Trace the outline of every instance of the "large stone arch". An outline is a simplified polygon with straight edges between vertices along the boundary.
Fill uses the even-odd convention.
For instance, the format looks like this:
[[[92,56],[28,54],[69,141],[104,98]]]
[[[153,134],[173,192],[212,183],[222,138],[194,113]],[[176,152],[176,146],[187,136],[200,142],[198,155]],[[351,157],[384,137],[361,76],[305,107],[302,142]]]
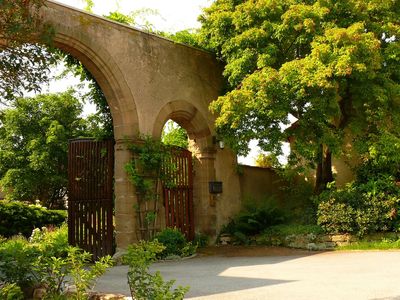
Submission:
[[[43,15],[55,28],[54,45],[64,51],[70,54],[80,61],[90,72],[96,80],[104,93],[112,115],[115,141],[115,171],[114,175],[115,183],[115,210],[116,220],[117,246],[124,248],[135,240],[135,232],[134,225],[132,221],[133,217],[134,188],[130,184],[124,171],[124,165],[130,160],[130,154],[126,146],[126,142],[134,140],[140,131],[136,105],[130,87],[126,81],[125,77],[118,64],[104,44],[92,38],[78,27],[74,30],[71,30],[71,22],[56,17],[60,12],[68,19],[71,15],[65,14],[64,7],[68,11],[72,12],[76,14],[75,10],[50,2],[48,2]],[[84,14],[86,18],[91,16]],[[82,22],[81,18],[78,22]]]
[[[240,193],[236,168],[236,158],[231,151],[219,149],[213,142],[213,125],[214,119],[208,108],[210,102],[218,97],[222,86],[222,68],[210,53],[173,42],[157,36],[48,0],[42,11],[43,20],[50,23],[56,28],[55,45],[74,56],[82,62],[97,80],[105,95],[113,117],[116,143],[115,150],[115,210],[117,250],[124,249],[137,239],[134,205],[137,200],[133,185],[128,181],[124,166],[130,159],[127,142],[135,142],[139,133],[152,135],[158,139],[165,121],[170,118],[176,121],[186,128],[191,138],[196,141],[199,151],[198,159],[200,167],[197,177],[198,187],[197,225],[201,232],[214,236],[223,223],[236,211],[240,202]],[[208,192],[208,181],[219,180],[224,182],[224,192],[216,198]]]

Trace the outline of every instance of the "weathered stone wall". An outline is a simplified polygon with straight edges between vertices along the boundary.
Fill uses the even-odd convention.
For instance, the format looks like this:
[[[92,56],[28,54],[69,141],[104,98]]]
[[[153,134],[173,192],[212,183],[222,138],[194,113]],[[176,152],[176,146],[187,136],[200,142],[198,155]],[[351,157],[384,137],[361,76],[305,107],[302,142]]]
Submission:
[[[228,149],[220,150],[213,144],[214,128],[214,119],[208,108],[210,102],[218,97],[222,85],[221,67],[210,53],[172,42],[163,38],[54,2],[48,0],[42,12],[44,20],[50,22],[56,30],[55,45],[79,59],[92,74],[102,89],[112,112],[115,137],[115,213],[117,250],[123,249],[136,240],[136,218],[133,206],[136,201],[135,191],[124,170],[124,165],[130,160],[130,154],[126,146],[127,142],[136,142],[139,133],[151,135],[156,138],[160,137],[162,128],[168,119],[172,119],[185,128],[196,147],[196,173],[194,178],[195,210],[195,230],[214,236],[219,228],[227,219],[230,214],[238,210],[240,199],[240,189],[238,177],[235,172],[236,158]],[[224,192],[216,198],[208,193],[208,182],[215,180],[224,181]]]
[[[269,168],[265,168],[250,166],[241,165],[238,169],[240,175],[240,179],[241,199],[250,199],[259,202],[264,201],[269,198],[274,198],[277,204],[282,207],[284,205],[283,200],[282,189],[285,185],[283,180],[273,169]]]

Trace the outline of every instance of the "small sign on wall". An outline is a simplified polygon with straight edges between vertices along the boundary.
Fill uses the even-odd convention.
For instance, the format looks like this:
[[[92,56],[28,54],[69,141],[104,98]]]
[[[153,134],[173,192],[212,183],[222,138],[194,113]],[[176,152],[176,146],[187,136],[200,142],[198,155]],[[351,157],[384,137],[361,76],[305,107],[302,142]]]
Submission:
[[[213,181],[209,182],[209,193],[212,194],[221,194],[223,190],[223,185],[221,181]]]

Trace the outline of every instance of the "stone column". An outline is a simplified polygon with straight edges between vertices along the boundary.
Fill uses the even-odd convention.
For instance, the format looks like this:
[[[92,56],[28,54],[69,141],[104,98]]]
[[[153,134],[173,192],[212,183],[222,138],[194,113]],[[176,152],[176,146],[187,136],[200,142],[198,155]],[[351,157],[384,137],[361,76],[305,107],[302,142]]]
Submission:
[[[194,204],[195,230],[208,235],[213,239],[216,235],[216,211],[215,202],[212,195],[209,192],[209,182],[215,180],[215,170],[214,166],[215,158],[215,149],[211,148],[206,148],[201,150],[197,157],[197,165],[195,169],[196,171],[194,179]]]
[[[133,140],[125,139],[117,139],[115,146],[115,169],[114,173],[115,179],[115,224],[117,253],[126,249],[128,245],[137,242],[136,229],[136,213],[134,207],[134,205],[137,201],[135,189],[131,182],[129,181],[128,176],[125,170],[125,165],[131,160],[131,154],[127,146]]]

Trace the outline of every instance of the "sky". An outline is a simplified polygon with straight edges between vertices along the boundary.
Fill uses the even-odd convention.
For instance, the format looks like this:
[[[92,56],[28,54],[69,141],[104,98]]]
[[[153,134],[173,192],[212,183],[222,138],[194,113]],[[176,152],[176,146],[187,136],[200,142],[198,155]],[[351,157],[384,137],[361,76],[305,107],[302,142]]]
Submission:
[[[201,26],[197,20],[202,11],[202,8],[210,6],[213,0],[94,0],[94,4],[93,12],[98,15],[106,15],[111,11],[115,11],[117,10],[125,14],[128,14],[133,11],[144,8],[150,8],[158,11],[159,15],[153,17],[149,16],[148,19],[155,25],[156,29],[168,32],[174,32],[185,29],[197,28]],[[58,2],[77,8],[83,9],[86,5],[84,1],[80,0],[58,0]]]
[[[213,0],[124,0],[94,0],[93,14],[101,15],[105,15],[112,11],[117,11],[127,14],[133,11],[145,8],[149,8],[157,11],[157,15],[145,17],[154,25],[156,30],[171,32],[187,29],[199,28],[200,24],[197,20],[198,16],[202,13],[202,8],[210,6]],[[48,92],[60,92],[65,90],[65,86],[78,85],[80,80],[70,77],[49,86],[47,89]],[[254,165],[255,157],[259,154],[260,150],[257,146],[257,142],[253,140],[250,144],[250,153],[245,157],[238,157],[238,161],[243,164],[250,165]],[[79,0],[58,0],[58,2],[77,8],[82,9],[86,6],[85,1]],[[93,112],[95,108],[88,103],[85,107],[86,114]]]

